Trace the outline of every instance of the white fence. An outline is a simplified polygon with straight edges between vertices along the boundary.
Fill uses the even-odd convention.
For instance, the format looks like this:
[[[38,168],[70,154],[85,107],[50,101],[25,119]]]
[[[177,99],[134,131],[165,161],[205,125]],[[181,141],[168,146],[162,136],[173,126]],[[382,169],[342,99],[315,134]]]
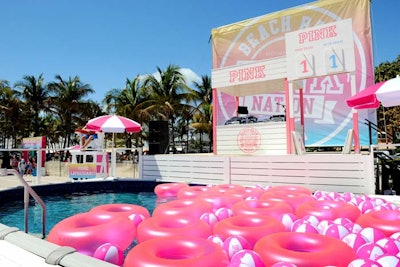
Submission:
[[[216,156],[209,154],[191,155],[147,155],[142,157],[139,169],[139,178],[146,180],[153,180],[173,182],[182,182],[194,184],[238,184],[249,186],[257,184],[265,186],[270,185],[301,185],[313,190],[319,190],[341,192],[351,192],[361,194],[375,194],[374,162],[372,155],[350,154],[317,154],[295,155],[257,156]]]

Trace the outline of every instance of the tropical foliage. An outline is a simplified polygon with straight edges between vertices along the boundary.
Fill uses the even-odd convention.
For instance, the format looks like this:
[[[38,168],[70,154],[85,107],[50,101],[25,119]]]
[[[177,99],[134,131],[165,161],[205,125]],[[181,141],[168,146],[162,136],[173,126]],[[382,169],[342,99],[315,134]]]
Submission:
[[[127,78],[123,89],[115,88],[107,92],[101,105],[90,100],[90,95],[96,92],[89,84],[82,82],[79,76],[64,78],[59,75],[55,75],[55,80],[46,84],[42,73],[38,77],[26,75],[12,86],[5,80],[0,80],[0,118],[3,123],[0,126],[1,148],[18,148],[23,137],[47,136],[48,148],[57,149],[68,147],[78,142],[75,137],[75,130],[84,126],[89,119],[106,114],[116,114],[130,118],[140,123],[144,129],[141,133],[127,134],[120,134],[118,139],[124,142],[118,145],[129,147],[142,146],[148,137],[148,122],[154,120],[165,120],[169,122],[171,142],[174,147],[177,140],[186,142],[186,150],[189,150],[189,133],[191,128],[192,134],[211,134],[210,126],[212,117],[209,113],[211,105],[211,86],[210,77],[202,76],[202,83],[195,83],[196,90],[189,86],[180,70],[180,66],[170,65],[164,70],[157,66],[157,72],[151,75],[137,76],[132,79]],[[204,144],[197,144],[202,148]]]
[[[400,133],[400,106],[398,106],[387,108],[380,106],[377,111],[377,117],[378,127],[380,130],[388,133],[389,140],[398,143],[400,141],[398,137],[396,141],[395,134],[396,132]],[[400,75],[400,54],[395,61],[391,62],[384,62],[380,64],[375,69],[375,83],[385,81]]]
[[[90,100],[91,94],[95,93],[95,89],[89,84],[82,82],[79,76],[64,78],[59,75],[55,76],[54,81],[45,84],[43,73],[36,77],[29,75],[23,76],[21,80],[12,85],[6,80],[0,80],[0,144],[1,148],[18,148],[23,137],[47,136],[49,148],[58,149],[70,146],[78,142],[75,138],[74,131],[78,128],[83,127],[89,119],[106,114],[118,114],[132,119],[140,123],[143,129],[141,133],[129,134],[119,134],[116,140],[121,140],[118,145],[129,147],[142,146],[147,139],[149,131],[148,126],[150,121],[157,120],[163,120],[168,121],[170,142],[172,150],[179,146],[186,152],[196,151],[200,152],[212,150],[212,132],[213,128],[212,117],[213,105],[211,79],[208,75],[203,75],[200,81],[188,84],[178,65],[170,65],[164,70],[156,66],[156,73],[149,75],[137,75],[132,79],[126,78],[124,88],[110,89],[101,104]],[[378,111],[378,126],[382,129],[386,128],[391,133],[400,132],[400,107],[386,108],[380,107]],[[376,82],[387,80],[400,74],[400,55],[395,61],[381,63],[376,69]]]

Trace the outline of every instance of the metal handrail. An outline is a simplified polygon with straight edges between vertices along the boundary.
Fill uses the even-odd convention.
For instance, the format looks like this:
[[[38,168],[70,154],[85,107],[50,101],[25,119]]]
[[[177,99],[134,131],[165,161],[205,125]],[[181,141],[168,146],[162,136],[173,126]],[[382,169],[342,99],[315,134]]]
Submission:
[[[20,174],[19,172],[14,169],[7,169],[7,174],[15,175],[19,180],[23,186],[24,188],[24,227],[25,233],[28,233],[28,213],[30,196],[32,196],[34,200],[38,203],[39,203],[42,208],[42,238],[44,239],[46,235],[46,206],[44,202],[37,194],[33,189],[23,178]]]

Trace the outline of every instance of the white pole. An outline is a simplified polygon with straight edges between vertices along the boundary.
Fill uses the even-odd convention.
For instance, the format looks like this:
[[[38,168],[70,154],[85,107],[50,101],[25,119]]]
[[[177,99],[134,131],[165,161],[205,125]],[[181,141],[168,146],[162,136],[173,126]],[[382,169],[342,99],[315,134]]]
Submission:
[[[40,149],[37,151],[36,168],[36,184],[40,184],[41,179],[42,165],[41,167],[42,163],[42,149]]]
[[[137,148],[138,152],[138,178],[142,180],[143,178],[143,149],[142,147],[139,147]]]
[[[387,126],[385,112],[385,108],[383,105],[382,107],[384,123],[385,139],[385,143],[388,144],[388,139],[387,130]]]
[[[111,172],[111,176],[114,177],[115,177],[116,165],[116,152],[114,146],[114,134],[113,132],[112,139],[112,155],[111,160],[112,164],[111,169],[112,167]]]

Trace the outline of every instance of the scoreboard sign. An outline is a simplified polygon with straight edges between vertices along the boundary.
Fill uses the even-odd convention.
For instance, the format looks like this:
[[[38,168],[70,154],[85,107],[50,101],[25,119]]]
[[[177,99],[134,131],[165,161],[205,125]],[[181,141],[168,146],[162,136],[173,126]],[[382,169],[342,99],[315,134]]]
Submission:
[[[295,80],[314,77],[323,76],[347,72],[352,72],[356,69],[354,49],[352,19],[347,19],[339,21],[301,30],[290,32],[285,34],[287,64],[287,72],[288,80]]]

